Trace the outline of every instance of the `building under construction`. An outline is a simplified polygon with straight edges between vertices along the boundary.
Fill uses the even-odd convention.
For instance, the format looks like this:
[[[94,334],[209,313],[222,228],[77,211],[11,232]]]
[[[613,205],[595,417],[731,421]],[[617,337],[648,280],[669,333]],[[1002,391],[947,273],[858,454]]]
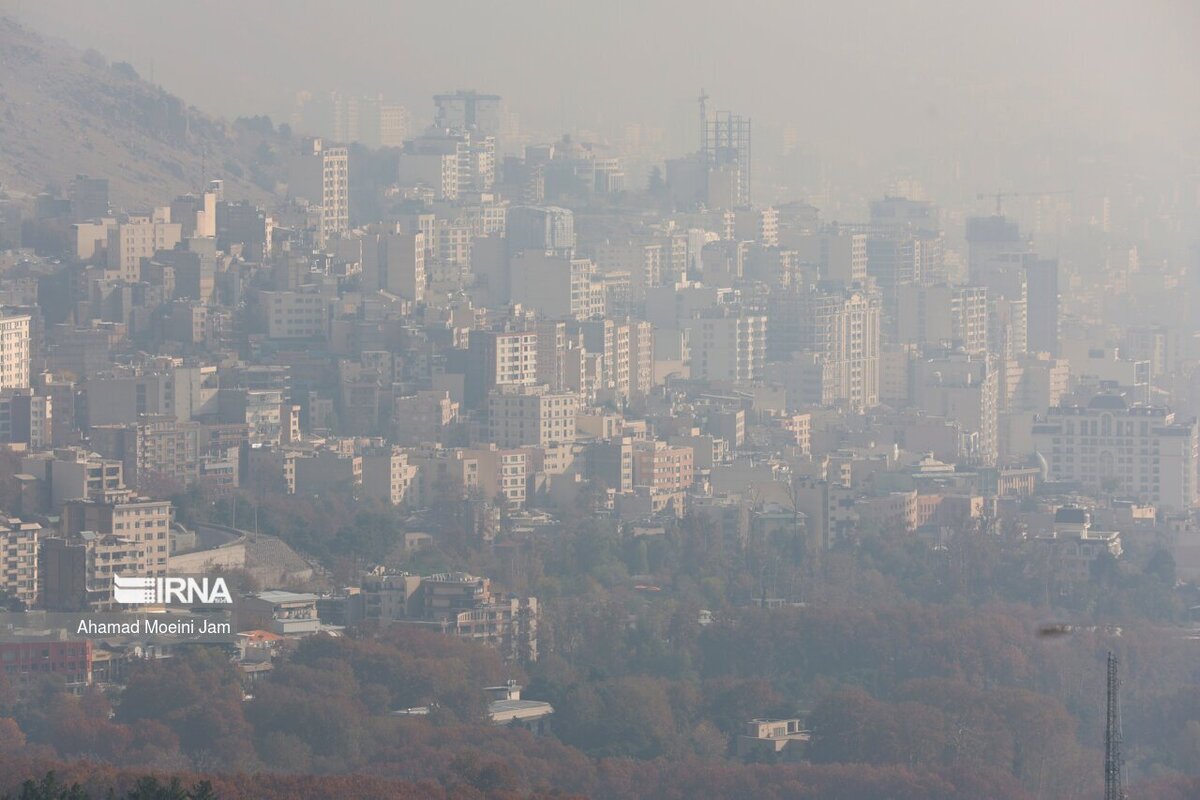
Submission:
[[[728,191],[728,206],[733,207],[749,206],[751,202],[751,184],[752,128],[750,119],[728,111],[717,111],[710,114],[707,104],[708,96],[702,91],[699,99],[701,122],[701,156],[708,169],[709,193],[724,197]]]

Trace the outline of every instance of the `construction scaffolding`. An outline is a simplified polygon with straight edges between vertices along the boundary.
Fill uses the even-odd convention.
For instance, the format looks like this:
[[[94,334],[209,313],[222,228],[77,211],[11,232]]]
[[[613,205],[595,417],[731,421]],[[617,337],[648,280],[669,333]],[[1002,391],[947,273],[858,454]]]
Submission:
[[[708,95],[702,90],[699,98],[701,122],[701,155],[708,169],[709,180],[722,173],[731,170],[737,174],[724,176],[734,182],[734,205],[739,206],[750,206],[752,197],[751,188],[752,127],[750,118],[727,111],[717,111],[710,115],[707,108]]]

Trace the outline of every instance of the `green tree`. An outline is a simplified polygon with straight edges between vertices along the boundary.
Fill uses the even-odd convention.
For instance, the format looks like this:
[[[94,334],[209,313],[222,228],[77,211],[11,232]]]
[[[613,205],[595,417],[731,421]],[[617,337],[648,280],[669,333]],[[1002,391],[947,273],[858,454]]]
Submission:
[[[1157,579],[1164,584],[1170,587],[1174,587],[1177,581],[1176,562],[1171,553],[1165,549],[1160,549],[1155,552],[1146,565],[1145,573]]]
[[[164,783],[152,776],[146,776],[139,779],[134,788],[124,795],[124,800],[190,800],[190,794],[183,786],[181,780],[177,777],[171,778],[169,782]]]
[[[62,782],[54,771],[49,771],[39,782],[31,779],[25,781],[22,785],[20,793],[14,797],[7,794],[3,800],[89,800],[89,796],[78,783],[68,785]]]

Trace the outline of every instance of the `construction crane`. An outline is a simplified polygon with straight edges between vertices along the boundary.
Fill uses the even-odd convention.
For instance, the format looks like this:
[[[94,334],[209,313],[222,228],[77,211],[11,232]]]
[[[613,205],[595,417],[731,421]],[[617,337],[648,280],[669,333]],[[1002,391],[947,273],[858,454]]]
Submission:
[[[1067,190],[1056,190],[1054,191],[1032,192],[1010,192],[998,191],[994,193],[981,193],[977,195],[977,199],[981,200],[986,199],[995,198],[995,215],[999,217],[1002,213],[1002,198],[1025,197],[1039,197],[1055,195],[1061,195],[1072,194]]]

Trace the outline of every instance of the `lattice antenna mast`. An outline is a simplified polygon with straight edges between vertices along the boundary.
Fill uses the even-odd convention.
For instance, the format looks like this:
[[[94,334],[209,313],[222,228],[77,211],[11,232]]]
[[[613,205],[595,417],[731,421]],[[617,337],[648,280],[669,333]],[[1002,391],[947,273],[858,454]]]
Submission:
[[[1123,782],[1123,762],[1121,752],[1121,722],[1120,717],[1118,663],[1116,656],[1110,651],[1107,658],[1107,697],[1105,747],[1105,800],[1126,800]]]

